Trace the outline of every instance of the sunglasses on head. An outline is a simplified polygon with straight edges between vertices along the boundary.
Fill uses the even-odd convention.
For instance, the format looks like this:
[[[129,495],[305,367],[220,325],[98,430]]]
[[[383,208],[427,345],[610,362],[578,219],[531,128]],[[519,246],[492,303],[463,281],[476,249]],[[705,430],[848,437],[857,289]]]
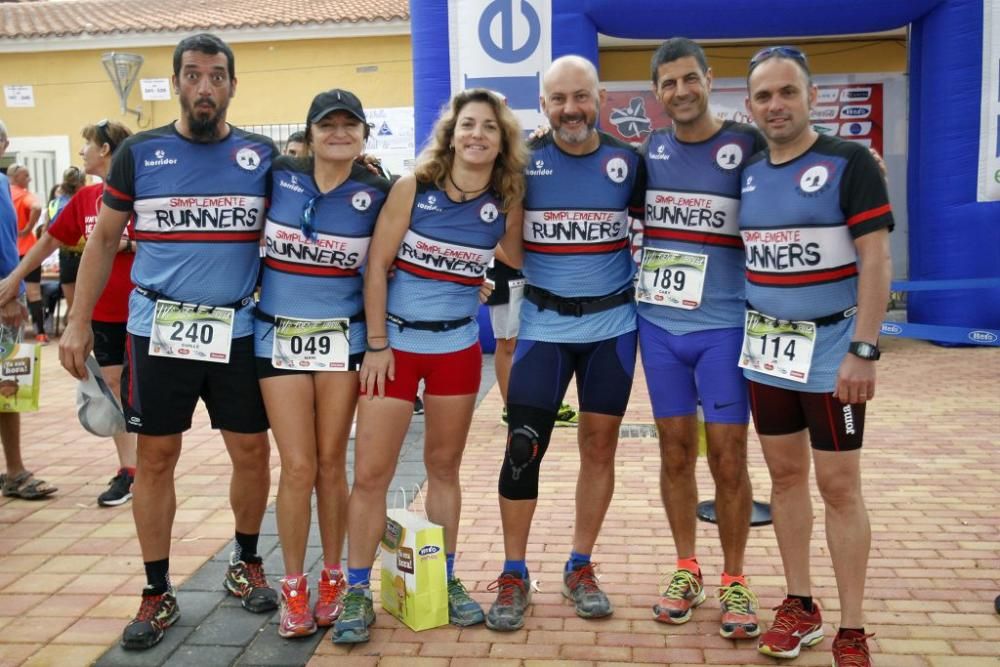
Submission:
[[[110,152],[114,154],[117,144],[112,139],[109,132],[109,119],[103,119],[96,124],[95,128],[100,140],[101,144],[107,143],[110,148]]]
[[[777,46],[766,47],[757,52],[750,60],[748,73],[751,73],[758,65],[767,60],[774,57],[783,57],[795,60],[801,64],[807,67],[807,59],[805,54],[797,48],[790,46],[781,45]]]

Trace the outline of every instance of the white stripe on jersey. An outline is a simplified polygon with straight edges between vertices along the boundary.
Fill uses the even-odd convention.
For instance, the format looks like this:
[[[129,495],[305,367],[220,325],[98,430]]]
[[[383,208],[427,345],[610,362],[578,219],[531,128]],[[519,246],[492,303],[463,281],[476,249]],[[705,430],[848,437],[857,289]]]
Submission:
[[[754,272],[789,274],[822,271],[854,264],[857,258],[854,244],[846,224],[833,226],[742,230],[742,236],[746,255],[747,269]]]
[[[409,264],[435,272],[444,273],[464,278],[481,278],[485,273],[486,267],[493,258],[495,249],[491,248],[487,249],[460,245],[430,238],[409,229],[404,237],[397,254],[398,259]]]
[[[134,208],[136,215],[135,227],[137,232],[154,234],[169,233],[224,233],[258,231],[263,227],[265,198],[261,196],[235,195],[213,196],[176,196],[140,199],[135,202]]]
[[[347,237],[317,232],[317,241],[310,241],[297,229],[276,223],[268,218],[265,229],[266,256],[273,259],[308,266],[330,266],[345,269],[358,270],[367,257],[371,237]]]
[[[660,190],[651,190],[646,192],[646,202],[645,225],[652,228],[679,229],[687,231],[695,231],[736,237],[740,235],[738,220],[740,200],[719,195]]]
[[[626,238],[629,233],[628,216],[626,211],[584,210],[526,210],[523,228],[523,237],[526,242],[549,245],[580,244],[602,244]]]

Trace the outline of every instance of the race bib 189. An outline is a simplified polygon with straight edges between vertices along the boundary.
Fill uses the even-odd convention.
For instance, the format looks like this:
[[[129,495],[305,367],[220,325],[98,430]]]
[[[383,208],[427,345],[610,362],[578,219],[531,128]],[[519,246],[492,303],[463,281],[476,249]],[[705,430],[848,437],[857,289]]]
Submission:
[[[647,247],[643,251],[637,290],[637,299],[643,302],[690,310],[697,309],[701,303],[708,261],[708,255]]]
[[[156,301],[149,350],[149,355],[221,363],[229,363],[235,308],[209,307],[160,299]]]
[[[312,371],[341,371],[352,370],[348,368],[350,352],[349,320],[345,318],[319,319],[302,319],[279,316],[275,318],[272,358],[272,365],[276,368]]]
[[[790,321],[778,320],[752,310],[747,310],[743,345],[739,367],[772,376],[806,384],[808,379],[817,333],[816,325],[809,321]]]

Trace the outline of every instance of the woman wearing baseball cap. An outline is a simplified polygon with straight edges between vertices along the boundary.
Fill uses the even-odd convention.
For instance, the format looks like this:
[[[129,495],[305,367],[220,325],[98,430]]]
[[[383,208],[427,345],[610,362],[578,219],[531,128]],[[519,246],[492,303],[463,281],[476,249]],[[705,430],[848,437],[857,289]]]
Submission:
[[[349,507],[349,585],[344,612],[333,628],[334,643],[367,642],[374,615],[369,580],[374,555],[385,526],[386,494],[410,420],[419,381],[424,381],[425,429],[424,459],[428,475],[427,514],[431,521],[443,526],[448,567],[449,618],[453,624],[464,626],[484,622],[483,612],[453,573],[461,504],[459,469],[480,383],[481,361],[476,316],[485,270],[499,242],[509,258],[520,263],[523,173],[528,158],[519,123],[498,95],[481,88],[457,93],[442,113],[413,173],[395,183],[379,218],[365,275],[365,306],[368,327],[366,352],[360,374],[362,398],[359,403],[354,482]]]
[[[282,461],[276,512],[285,571],[280,594],[279,634],[283,637],[305,636],[333,623],[341,611],[345,584],[340,565],[345,532],[348,491],[346,476],[346,448],[358,394],[358,372],[366,345],[361,274],[374,226],[390,184],[355,161],[363,150],[370,130],[361,101],[350,91],[335,89],[318,94],[310,106],[305,134],[306,157],[281,156],[273,164],[271,200],[265,227],[265,248],[260,299],[256,310],[255,341],[258,375],[267,413]],[[312,608],[304,564],[313,489],[316,495],[324,564],[319,580],[315,604]]]

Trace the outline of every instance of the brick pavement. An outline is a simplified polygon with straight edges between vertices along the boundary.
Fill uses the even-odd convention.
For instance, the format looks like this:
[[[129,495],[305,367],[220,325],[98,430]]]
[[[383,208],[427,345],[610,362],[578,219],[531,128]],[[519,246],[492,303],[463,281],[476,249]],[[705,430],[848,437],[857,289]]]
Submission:
[[[1000,493],[996,484],[1000,438],[1000,349],[944,349],[913,340],[885,340],[878,398],[869,415],[864,467],[874,541],[868,581],[867,628],[876,632],[875,659],[879,666],[974,667],[1000,665],[1000,617],[991,610],[1000,586]],[[572,430],[557,430],[544,464],[542,491],[528,561],[541,586],[523,632],[502,635],[480,628],[411,632],[381,612],[370,644],[348,650],[320,640],[309,665],[499,665],[524,666],[650,664],[776,664],[745,643],[722,640],[717,634],[717,602],[710,599],[684,627],[668,627],[652,622],[648,611],[673,557],[657,492],[658,452],[653,438],[627,437],[621,442],[616,495],[594,556],[617,611],[609,620],[579,620],[559,594],[559,572],[569,550],[577,459]],[[94,500],[116,468],[112,446],[81,431],[72,412],[73,384],[58,366],[54,345],[45,349],[43,410],[23,419],[25,462],[42,477],[61,486],[57,498],[38,503],[0,500],[0,665],[83,665],[95,661],[115,643],[124,622],[134,613],[136,596],[144,580],[129,508],[98,509]],[[179,509],[174,534],[172,569],[177,581],[206,579],[229,543],[233,523],[227,505],[228,466],[225,451],[202,417],[188,436],[178,469]],[[500,399],[495,387],[485,396],[474,422],[462,474],[466,498],[457,570],[483,604],[491,601],[486,589],[502,562],[495,488],[503,428],[499,423]],[[783,590],[776,545],[770,527],[753,529],[747,553],[748,571],[768,619]],[[815,496],[814,584],[832,633],[839,603],[823,537],[822,504]],[[227,665],[238,653],[227,640],[178,651],[167,664]],[[213,622],[195,626],[201,605],[214,606],[209,584],[202,590],[184,588],[180,601],[192,634],[218,631]],[[699,525],[700,558],[710,582],[715,582],[722,562],[713,526]],[[756,499],[767,499],[768,482],[757,441],[751,436],[750,459]],[[626,423],[648,423],[652,416],[642,380],[638,381]],[[829,665],[829,638],[790,665]],[[699,466],[699,485],[706,498],[712,489],[706,465]],[[234,608],[219,622],[234,623],[246,613]],[[267,623],[251,639],[274,631]],[[268,572],[278,576],[276,560]]]

